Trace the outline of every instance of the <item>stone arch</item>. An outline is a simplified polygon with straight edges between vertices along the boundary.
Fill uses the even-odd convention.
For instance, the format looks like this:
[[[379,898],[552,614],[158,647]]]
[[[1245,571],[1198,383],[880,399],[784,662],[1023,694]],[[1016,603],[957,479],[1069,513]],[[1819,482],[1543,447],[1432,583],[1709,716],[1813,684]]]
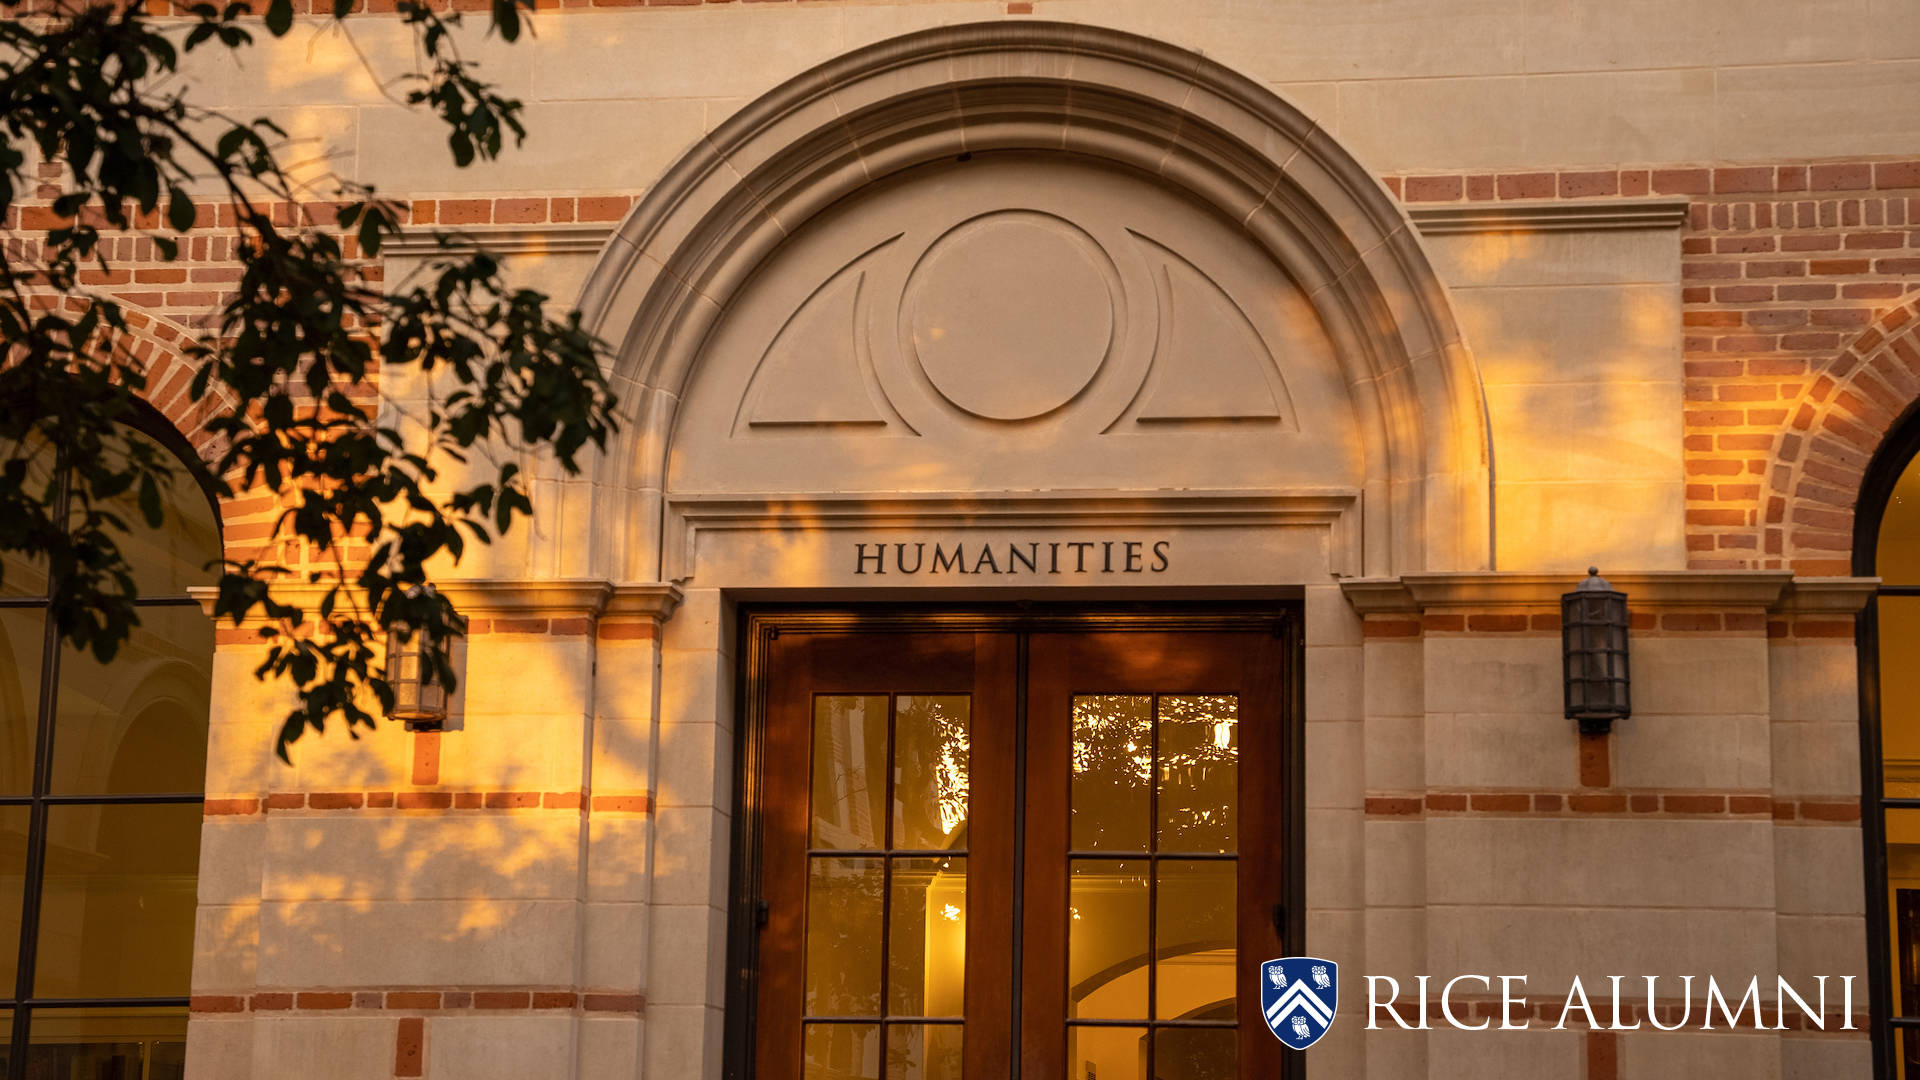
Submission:
[[[1769,467],[1763,541],[1767,553],[1801,575],[1842,576],[1851,574],[1855,509],[1871,458],[1898,419],[1920,398],[1920,290],[1915,290],[1878,316],[1809,386],[1775,445]]]
[[[759,265],[807,220],[857,191],[915,166],[982,151],[1045,151],[1079,155],[1149,175],[1231,218],[1307,295],[1334,346],[1359,422],[1366,460],[1364,574],[1491,567],[1490,447],[1479,376],[1417,236],[1384,187],[1311,120],[1255,83],[1192,52],[1126,33],[1067,24],[1024,22],[961,25],[917,33],[858,50],[799,76],[752,103],[690,150],[620,225],[589,278],[580,301],[587,325],[615,346],[613,379],[634,421],[599,467],[591,535],[603,540],[595,570],[619,579],[653,579],[661,573],[662,497],[677,405],[696,375],[704,343]]]

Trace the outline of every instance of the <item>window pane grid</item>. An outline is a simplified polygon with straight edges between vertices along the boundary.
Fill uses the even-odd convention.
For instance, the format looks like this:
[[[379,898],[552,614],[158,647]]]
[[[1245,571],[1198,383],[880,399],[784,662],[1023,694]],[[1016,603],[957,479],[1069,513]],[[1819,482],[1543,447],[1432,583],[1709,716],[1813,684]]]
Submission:
[[[804,1035],[804,1072],[808,1080],[957,1080],[963,1026],[965,901],[970,709],[966,695],[864,694],[815,695],[810,830]],[[920,988],[896,978],[896,964],[912,958],[917,943],[895,937],[915,929],[900,922],[917,889],[925,899],[919,909]],[[960,952],[943,966],[932,941],[941,921],[957,924],[944,943]],[[940,875],[958,868],[958,891],[935,905]],[[878,907],[878,947],[859,948],[862,933],[870,934],[874,907]],[[902,736],[903,713],[933,728]],[[882,733],[866,727],[877,710],[884,717]],[[958,986],[940,978],[957,960]],[[955,838],[948,849],[924,846],[942,836]],[[846,1008],[852,1000],[869,1001],[878,1009]],[[951,1011],[935,1010],[936,994],[945,996]],[[836,934],[851,947],[834,947],[827,938]],[[861,844],[820,845],[828,838]],[[874,785],[875,756],[882,776]],[[903,774],[913,781],[902,791]]]
[[[1237,1020],[1193,1015],[1166,1016],[1168,1002],[1162,1000],[1162,963],[1176,958],[1162,940],[1162,883],[1170,869],[1238,863],[1234,816],[1237,791],[1237,700],[1235,695],[1081,695],[1073,698],[1074,768],[1070,813],[1074,819],[1068,865],[1069,883],[1068,936],[1082,916],[1075,902],[1075,877],[1084,885],[1079,896],[1097,895],[1087,863],[1113,866],[1098,891],[1112,894],[1115,882],[1144,875],[1145,997],[1135,1008],[1126,1001],[1090,1008],[1096,1012],[1112,1010],[1133,1015],[1075,1016],[1103,986],[1090,989],[1076,1002],[1070,976],[1068,1017],[1070,1075],[1078,1077],[1081,1055],[1117,1054],[1124,1061],[1127,1032],[1138,1032],[1141,1060],[1150,1063],[1148,1075],[1158,1075],[1160,1054],[1177,1051],[1207,1055],[1201,1044],[1163,1045],[1159,1032],[1233,1032]],[[1127,821],[1145,810],[1144,846],[1101,844],[1109,835],[1126,838],[1136,834]],[[1163,796],[1177,783],[1184,788],[1189,806],[1166,806]],[[1165,736],[1170,723],[1196,728],[1170,747]],[[1145,805],[1127,813],[1129,789],[1145,786]],[[1193,738],[1199,725],[1212,722],[1212,744]],[[1213,1058],[1232,1053],[1231,1042],[1212,1046]],[[1088,1030],[1089,1045],[1082,1050],[1075,1029]],[[1127,864],[1144,864],[1144,874],[1128,875]],[[1109,899],[1094,916],[1096,922],[1113,907]],[[1145,761],[1138,755],[1139,734],[1145,734]],[[1211,843],[1224,850],[1181,850]],[[1137,709],[1146,704],[1145,725],[1138,725]],[[1126,978],[1124,971],[1105,980],[1109,986]],[[1230,924],[1235,907],[1231,900],[1226,905]],[[1226,1001],[1233,1001],[1230,974]]]

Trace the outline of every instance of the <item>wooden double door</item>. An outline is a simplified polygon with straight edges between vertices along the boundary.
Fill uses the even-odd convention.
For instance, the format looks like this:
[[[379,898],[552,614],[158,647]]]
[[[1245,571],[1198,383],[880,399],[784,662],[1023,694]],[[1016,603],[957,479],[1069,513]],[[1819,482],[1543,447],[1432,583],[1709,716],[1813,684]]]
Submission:
[[[1262,960],[1285,954],[1293,785],[1288,778],[1292,649],[1286,622],[1245,629],[1036,629],[784,631],[763,649],[764,723],[756,753],[758,924],[743,974],[752,1017],[750,1074],[758,1080],[1219,1080],[1281,1077],[1288,1052],[1261,1022],[1257,977]]]

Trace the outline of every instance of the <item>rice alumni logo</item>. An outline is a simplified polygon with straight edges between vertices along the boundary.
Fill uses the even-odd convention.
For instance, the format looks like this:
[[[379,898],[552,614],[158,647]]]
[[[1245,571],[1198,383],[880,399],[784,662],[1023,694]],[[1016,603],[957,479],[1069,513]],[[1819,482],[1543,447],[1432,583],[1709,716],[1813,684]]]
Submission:
[[[1338,1011],[1338,963],[1314,957],[1288,957],[1270,960],[1261,965],[1261,1004],[1267,1026],[1286,1046],[1301,1050],[1310,1047],[1326,1034]]]

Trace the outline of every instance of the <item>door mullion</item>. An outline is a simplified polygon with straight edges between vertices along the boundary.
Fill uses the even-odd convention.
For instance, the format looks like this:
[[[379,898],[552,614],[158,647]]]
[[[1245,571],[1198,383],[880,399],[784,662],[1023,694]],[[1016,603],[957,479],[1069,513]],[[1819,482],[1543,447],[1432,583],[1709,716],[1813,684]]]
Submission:
[[[1008,994],[1010,1063],[1009,1080],[1021,1080],[1022,1007],[1025,875],[1028,711],[1028,681],[1031,635],[1023,630],[1015,635],[1014,707],[1014,813],[1012,879],[1011,986],[1015,992]]]

